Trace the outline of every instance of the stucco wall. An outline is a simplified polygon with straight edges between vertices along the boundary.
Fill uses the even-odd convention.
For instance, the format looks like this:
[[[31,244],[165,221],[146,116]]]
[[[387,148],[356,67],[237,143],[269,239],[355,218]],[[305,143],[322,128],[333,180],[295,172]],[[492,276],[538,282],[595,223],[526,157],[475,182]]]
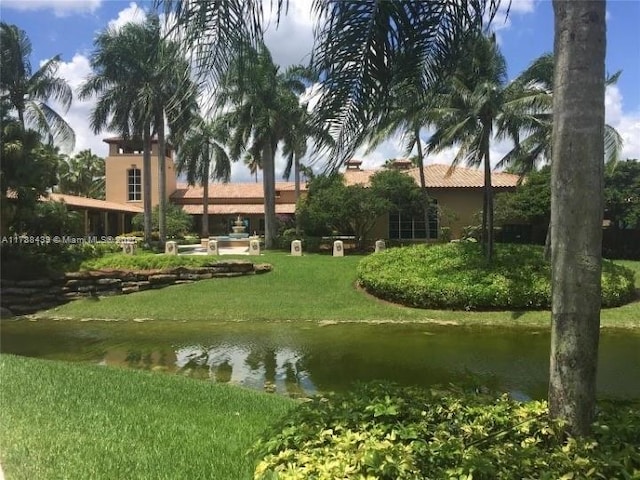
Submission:
[[[440,227],[449,227],[451,230],[451,238],[453,239],[462,237],[464,227],[471,225],[478,224],[481,219],[477,220],[473,217],[481,211],[483,202],[483,193],[481,188],[458,188],[456,189],[429,189],[429,196],[437,200],[440,211]],[[378,221],[370,236],[370,240],[374,240],[380,238],[387,239],[389,234],[388,219],[388,215],[384,215]]]
[[[127,171],[135,166],[142,171],[142,156],[134,154],[129,155],[125,154],[118,154],[107,157],[105,162],[106,170],[106,200],[119,203],[130,203],[142,207],[142,200],[138,201],[128,201],[128,186]],[[153,206],[157,205],[159,201],[158,189],[158,176],[159,172],[157,156],[152,156],[151,165],[151,183],[152,187],[151,196]],[[176,176],[174,163],[172,159],[168,157],[166,158],[167,198],[176,190]]]

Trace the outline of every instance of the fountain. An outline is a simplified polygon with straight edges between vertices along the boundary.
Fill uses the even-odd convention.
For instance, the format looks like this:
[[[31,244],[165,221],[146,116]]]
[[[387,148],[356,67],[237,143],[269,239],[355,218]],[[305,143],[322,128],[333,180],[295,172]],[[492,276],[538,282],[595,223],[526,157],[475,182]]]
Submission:
[[[245,232],[246,228],[243,220],[239,214],[232,227],[233,233],[229,233],[229,237],[235,239],[241,239],[248,238],[249,234]]]

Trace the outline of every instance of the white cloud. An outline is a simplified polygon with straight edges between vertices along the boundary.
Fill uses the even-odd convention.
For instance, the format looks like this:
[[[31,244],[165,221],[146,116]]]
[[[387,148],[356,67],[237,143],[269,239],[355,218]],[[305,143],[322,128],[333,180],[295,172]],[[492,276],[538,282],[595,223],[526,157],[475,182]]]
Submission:
[[[277,12],[271,7],[271,0],[263,0],[265,16],[265,43],[273,54],[274,62],[284,68],[291,65],[308,63],[313,45],[313,30],[314,22],[311,10],[312,0],[293,0],[289,2],[287,14],[283,11],[277,26]]]
[[[58,71],[58,76],[66,80],[74,91],[74,99],[69,110],[65,114],[59,105],[53,104],[54,109],[61,114],[73,129],[76,135],[76,143],[73,152],[65,152],[74,154],[86,149],[91,149],[94,154],[104,157],[108,154],[108,147],[101,139],[111,135],[108,131],[97,135],[91,130],[90,121],[91,112],[96,103],[96,99],[93,98],[81,101],[77,98],[77,89],[84,82],[91,72],[89,59],[85,56],[77,53],[70,62],[61,62]]]
[[[146,15],[145,11],[138,6],[135,2],[131,2],[128,7],[120,11],[117,18],[108,22],[108,28],[119,29],[124,25],[131,22],[138,23],[144,22]]]
[[[535,8],[536,0],[511,0],[510,11],[514,13],[532,13]],[[503,1],[501,5],[501,9],[506,9],[508,5],[508,2]]]
[[[614,85],[607,87],[605,98],[605,121],[610,125],[616,129],[623,139],[623,147],[620,156],[622,160],[629,158],[636,159],[640,159],[640,112],[635,112],[629,113],[623,111],[623,97],[618,87]]]
[[[78,14],[93,13],[100,7],[102,0],[2,0],[2,7],[5,8],[23,11],[52,10],[55,16],[62,17]]]

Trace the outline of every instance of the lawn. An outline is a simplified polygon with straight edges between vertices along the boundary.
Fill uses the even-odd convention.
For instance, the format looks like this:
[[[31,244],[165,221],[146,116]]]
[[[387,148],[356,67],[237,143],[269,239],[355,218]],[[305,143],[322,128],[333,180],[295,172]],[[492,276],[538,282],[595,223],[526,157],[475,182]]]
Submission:
[[[0,359],[0,373],[2,382],[0,419],[2,466],[8,480],[29,479],[164,479],[209,478],[218,480],[251,478],[254,460],[247,456],[247,450],[271,423],[288,412],[295,402],[285,398],[235,387],[162,374],[39,360],[2,355]]]
[[[0,357],[0,400],[1,462],[8,480],[57,478],[82,479],[140,478],[149,479],[199,478],[232,479],[250,478],[254,460],[246,451],[274,420],[287,414],[295,403],[289,399],[231,386],[158,373],[20,358],[5,354]],[[125,338],[172,336],[177,330],[185,337],[220,323],[252,321],[266,328],[269,322],[433,322],[464,325],[487,324],[505,327],[518,325],[547,327],[550,317],[549,311],[517,312],[476,312],[414,309],[383,302],[368,295],[355,286],[356,267],[362,257],[355,255],[339,258],[322,255],[306,255],[302,258],[269,252],[259,259],[273,265],[273,271],[264,275],[208,280],[123,296],[78,301],[41,313],[35,317],[69,319],[71,324],[83,326],[78,320],[97,319],[119,320],[98,323]],[[603,327],[640,329],[640,301],[622,307],[602,310]],[[640,278],[640,261],[620,261],[636,272],[636,279]],[[38,326],[53,326],[56,322],[38,321]]]
[[[103,298],[99,301],[81,300],[41,313],[37,316],[76,319],[116,319],[123,320],[144,319],[182,321],[197,327],[197,324],[228,321],[297,321],[440,322],[458,324],[475,324],[545,326],[550,322],[550,313],[546,311],[500,311],[478,312],[414,309],[383,302],[356,288],[356,267],[362,257],[355,255],[334,258],[326,255],[306,255],[302,257],[293,257],[281,252],[268,252],[260,257],[260,262],[272,263],[273,272],[257,276],[215,279],[122,296]],[[640,328],[640,302],[636,301],[621,307],[602,310],[602,327]],[[640,261],[619,261],[636,272],[636,283],[640,277]]]

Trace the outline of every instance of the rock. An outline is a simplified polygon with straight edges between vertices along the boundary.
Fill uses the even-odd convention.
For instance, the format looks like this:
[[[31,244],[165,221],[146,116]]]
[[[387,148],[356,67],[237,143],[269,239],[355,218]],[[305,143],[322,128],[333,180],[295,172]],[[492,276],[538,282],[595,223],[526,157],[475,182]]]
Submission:
[[[175,285],[185,284],[189,284],[194,283],[194,280],[176,280],[175,283]]]
[[[65,293],[62,295],[65,300],[73,300],[84,297],[84,296],[76,291],[72,292]]]
[[[149,276],[149,282],[153,285],[172,283],[177,280],[177,275],[173,274],[155,274]]]
[[[90,272],[86,271],[80,271],[78,272],[69,272],[65,273],[65,279],[70,280],[74,279],[75,280],[82,279],[86,280],[91,278]]]
[[[80,293],[88,293],[95,292],[96,288],[94,285],[88,285],[86,286],[81,286],[77,288],[77,291]]]
[[[14,315],[10,309],[4,307],[0,307],[0,317],[1,319],[5,319],[12,318]]]
[[[272,271],[272,264],[262,263],[260,264],[254,264],[254,270],[256,274],[260,274],[270,272]]]
[[[79,279],[70,279],[72,280],[67,280],[64,286],[68,288],[76,289],[81,286],[84,286],[91,285],[94,283],[90,280],[86,279],[81,280]]]
[[[120,285],[122,282],[122,280],[118,278],[101,278],[96,281],[97,286],[98,285],[103,286],[111,286]]]
[[[199,274],[193,273],[182,273],[178,275],[179,280],[197,280],[201,278]]]

